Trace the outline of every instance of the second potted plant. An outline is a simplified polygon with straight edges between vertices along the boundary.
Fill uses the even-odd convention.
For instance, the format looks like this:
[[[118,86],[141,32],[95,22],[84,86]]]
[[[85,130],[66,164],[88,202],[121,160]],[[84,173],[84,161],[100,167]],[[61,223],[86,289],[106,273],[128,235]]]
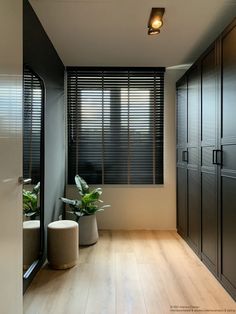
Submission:
[[[77,188],[80,195],[80,199],[70,199],[62,197],[60,198],[64,203],[68,205],[71,210],[70,213],[74,213],[76,220],[79,224],[79,241],[80,245],[90,245],[96,243],[98,239],[98,230],[97,226],[96,213],[100,211],[103,211],[105,207],[110,207],[110,205],[105,205],[101,206],[102,200],[99,199],[102,193],[102,188],[97,188],[91,191],[88,185],[85,180],[78,175],[75,175],[75,183]]]
[[[23,210],[24,214],[23,229],[23,269],[26,270],[30,267],[31,264],[39,258],[40,250],[40,219],[39,221],[40,215],[40,182],[38,182],[36,186],[33,187],[32,191],[23,189]]]
[[[25,217],[32,219],[30,220],[35,220],[40,214],[39,198],[40,188],[40,182],[38,182],[36,186],[34,186],[32,191],[23,189],[23,210]]]

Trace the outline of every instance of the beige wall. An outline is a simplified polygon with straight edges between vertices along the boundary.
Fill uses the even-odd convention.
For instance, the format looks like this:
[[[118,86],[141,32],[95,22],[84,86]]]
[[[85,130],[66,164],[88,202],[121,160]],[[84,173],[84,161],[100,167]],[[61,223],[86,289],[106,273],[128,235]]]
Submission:
[[[103,199],[105,204],[110,204],[113,206],[97,214],[99,228],[104,229],[176,229],[176,175],[175,160],[176,156],[175,141],[175,82],[182,72],[178,71],[168,70],[165,76],[165,105],[164,150],[164,186],[103,186]],[[67,186],[67,197],[76,197],[74,186]]]
[[[1,41],[0,54],[0,314],[19,314],[23,313],[22,300],[22,284],[23,280],[22,275],[22,187],[18,182],[18,177],[22,175],[22,74],[23,61],[22,54],[22,1],[16,0],[2,0],[0,3],[0,37]]]

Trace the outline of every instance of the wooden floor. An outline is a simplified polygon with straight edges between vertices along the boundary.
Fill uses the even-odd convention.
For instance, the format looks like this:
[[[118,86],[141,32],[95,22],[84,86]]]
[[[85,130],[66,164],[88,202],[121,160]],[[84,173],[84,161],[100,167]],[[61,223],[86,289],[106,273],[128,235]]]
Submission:
[[[37,275],[24,297],[24,314],[31,314],[124,314],[128,313],[137,314],[142,314],[146,313],[153,314],[180,313],[207,313],[236,312],[236,304],[213,276],[199,260],[183,240],[175,232],[161,231],[101,231],[99,241],[96,245],[80,249],[80,257],[78,266],[65,271],[50,270],[46,265]]]

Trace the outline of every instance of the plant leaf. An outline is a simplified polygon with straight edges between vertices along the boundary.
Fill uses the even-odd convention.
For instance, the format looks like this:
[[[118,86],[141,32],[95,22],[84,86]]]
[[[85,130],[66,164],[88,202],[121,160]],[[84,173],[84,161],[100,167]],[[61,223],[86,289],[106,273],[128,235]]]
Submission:
[[[80,194],[83,195],[83,191],[81,183],[80,178],[77,174],[75,177],[75,182]]]
[[[75,182],[80,194],[81,195],[83,196],[84,194],[89,192],[89,187],[85,180],[81,177],[78,175],[76,175],[75,178]]]
[[[91,192],[98,192],[100,196],[102,193],[102,187],[101,189],[100,187],[95,189]]]
[[[99,208],[101,209],[108,208],[112,206],[110,205],[105,205],[101,207]]]
[[[68,199],[63,197],[60,197],[60,201],[61,200],[65,203],[69,205],[74,205],[75,204],[75,200]]]
[[[97,211],[97,212],[104,211],[104,208],[99,208]]]
[[[72,200],[67,198],[61,197],[59,198],[66,204],[70,205],[70,206],[78,208],[81,204],[81,201],[79,200]]]
[[[84,215],[84,213],[82,212],[76,212],[75,210],[74,214],[78,216],[79,217],[85,216]]]
[[[40,182],[38,182],[36,186],[33,188],[33,191],[37,196],[40,190]]]
[[[26,213],[25,216],[29,217],[33,217],[31,216],[36,215],[36,212],[29,212],[31,213]]]

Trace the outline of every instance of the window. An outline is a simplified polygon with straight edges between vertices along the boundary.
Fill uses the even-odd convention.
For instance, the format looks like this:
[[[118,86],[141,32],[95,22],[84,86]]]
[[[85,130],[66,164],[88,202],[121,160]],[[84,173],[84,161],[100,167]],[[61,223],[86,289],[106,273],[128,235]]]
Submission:
[[[146,69],[107,68],[103,69],[97,68],[81,68],[67,67],[67,76],[68,116],[68,184],[74,184],[74,175],[78,174],[91,184],[163,184],[163,132],[164,90],[164,68]]]
[[[42,117],[43,95],[43,84],[40,78],[28,67],[24,67],[23,84],[23,174],[24,178],[31,178],[33,184],[37,184],[40,180],[40,159],[41,143],[42,139],[41,137]]]

